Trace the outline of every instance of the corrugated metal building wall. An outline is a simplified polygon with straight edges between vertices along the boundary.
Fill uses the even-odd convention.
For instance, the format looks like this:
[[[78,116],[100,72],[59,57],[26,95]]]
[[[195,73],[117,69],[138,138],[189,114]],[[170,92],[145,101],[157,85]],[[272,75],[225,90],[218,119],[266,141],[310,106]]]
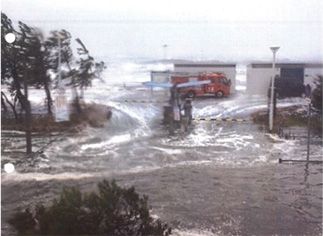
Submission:
[[[323,75],[323,64],[319,64],[291,63],[276,63],[275,75],[289,78],[296,83],[310,84],[313,88],[315,85],[314,80],[317,75]],[[267,95],[267,93],[273,73],[272,63],[254,63],[247,66],[247,82],[246,80],[247,88],[247,93],[251,95],[256,94],[263,95]]]

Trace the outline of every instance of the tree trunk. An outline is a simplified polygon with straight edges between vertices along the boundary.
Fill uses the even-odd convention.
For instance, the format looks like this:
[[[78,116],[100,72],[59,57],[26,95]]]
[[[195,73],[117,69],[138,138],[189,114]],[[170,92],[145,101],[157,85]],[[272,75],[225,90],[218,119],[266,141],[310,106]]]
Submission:
[[[4,110],[4,112],[7,112],[8,110],[6,105],[2,94],[4,93],[2,91],[1,94],[1,103],[2,107]]]
[[[82,113],[82,109],[80,105],[80,99],[78,95],[77,90],[75,86],[71,87],[73,88],[74,100],[74,105],[76,109],[77,113]]]
[[[47,106],[48,114],[52,114],[52,100],[50,91],[49,86],[48,80],[46,78],[45,81],[44,85],[47,101]]]
[[[14,61],[10,65],[12,72],[12,77],[15,88],[16,94],[16,96],[22,108],[23,110],[24,108],[24,96],[21,91],[21,84],[19,80],[18,72],[17,71],[15,50],[14,51]]]
[[[30,103],[26,98],[26,144],[27,148],[26,150],[27,154],[31,154],[32,152],[32,144],[31,131],[30,127],[31,121],[31,114]]]
[[[18,117],[17,112],[14,105],[9,101],[6,95],[2,92],[1,93],[1,99],[5,98],[6,101],[10,106],[11,107],[15,117],[16,122],[18,119]]]

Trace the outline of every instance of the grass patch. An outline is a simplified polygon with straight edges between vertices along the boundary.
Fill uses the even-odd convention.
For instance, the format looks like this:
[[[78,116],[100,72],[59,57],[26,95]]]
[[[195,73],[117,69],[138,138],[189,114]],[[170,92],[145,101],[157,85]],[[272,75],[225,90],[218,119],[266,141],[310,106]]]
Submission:
[[[292,115],[287,115],[284,119],[284,123],[282,124],[286,127],[296,126],[300,126],[302,127],[307,126],[307,118],[301,117],[302,116]]]
[[[293,126],[306,127],[308,122],[307,113],[307,107],[303,106],[291,106],[293,107],[282,108],[278,108],[276,112],[276,116],[273,122],[274,127],[273,128],[273,133],[279,134],[280,128],[292,127]],[[269,116],[267,108],[266,110],[262,110],[252,114],[251,119],[253,122],[258,124],[265,128],[268,133],[269,129]],[[322,132],[322,115],[317,112],[312,112],[310,121],[310,125],[311,129],[317,131]]]

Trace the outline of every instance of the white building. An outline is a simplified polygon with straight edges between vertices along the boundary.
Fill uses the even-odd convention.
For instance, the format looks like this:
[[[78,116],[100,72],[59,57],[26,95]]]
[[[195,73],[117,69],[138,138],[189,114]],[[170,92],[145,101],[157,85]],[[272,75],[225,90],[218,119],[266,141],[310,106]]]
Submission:
[[[276,63],[275,75],[284,77],[288,77],[292,79],[296,83],[309,84],[313,87],[315,87],[314,80],[319,75],[323,75],[323,64],[319,64],[291,63]],[[271,63],[254,63],[247,66],[247,79],[246,83],[247,87],[247,93],[251,95],[255,94],[266,95],[268,91],[271,79],[274,73]]]
[[[154,82],[162,83],[166,83],[170,81],[170,77],[172,72],[168,70],[166,71],[151,71],[151,81]]]

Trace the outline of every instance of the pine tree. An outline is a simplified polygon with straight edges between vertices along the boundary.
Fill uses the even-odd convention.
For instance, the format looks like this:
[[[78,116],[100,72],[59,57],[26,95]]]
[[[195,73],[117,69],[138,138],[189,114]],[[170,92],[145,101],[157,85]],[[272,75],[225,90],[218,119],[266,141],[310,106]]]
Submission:
[[[89,52],[83,43],[78,37],[76,40],[79,44],[81,47],[77,49],[78,54],[80,57],[79,61],[77,61],[77,63],[79,67],[78,71],[76,75],[77,79],[76,83],[81,92],[81,96],[79,97],[83,98],[84,96],[84,90],[88,87],[92,86],[92,82],[94,78],[99,78],[102,72],[105,68],[104,62],[96,63],[93,58],[94,57],[90,56]]]
[[[26,100],[25,95],[22,91],[25,83],[29,86],[34,86],[37,88],[44,86],[48,103],[48,113],[52,113],[51,109],[52,101],[49,86],[50,88],[50,76],[47,74],[48,68],[46,61],[43,43],[43,37],[40,31],[27,25],[20,21],[19,21],[18,26],[19,30],[17,32],[13,27],[11,21],[4,13],[1,13],[1,42],[2,46],[1,53],[2,58],[1,63],[1,83],[7,85],[12,98],[13,98],[13,106],[12,104],[13,111],[17,119],[16,105],[19,104],[22,110],[26,110]],[[14,33],[16,37],[15,42],[11,44],[7,43],[4,38],[7,33]],[[7,97],[5,100],[10,101]],[[3,98],[5,98],[5,94],[3,94]]]
[[[17,212],[8,222],[15,227],[19,234],[24,235],[121,235],[167,235],[171,234],[171,229],[167,224],[163,224],[160,220],[156,220],[151,217],[148,202],[148,196],[141,197],[136,191],[134,187],[127,188],[123,188],[117,185],[115,180],[110,181],[104,180],[98,184],[98,192],[94,192],[82,194],[80,190],[76,187],[68,188],[64,188],[59,199],[55,199],[50,206],[46,207],[42,205],[37,206],[33,212],[27,209],[23,212]]]
[[[17,108],[19,105],[22,111],[26,111],[26,97],[28,90],[28,86],[33,86],[37,88],[44,88],[46,95],[48,113],[52,114],[52,98],[50,89],[51,85],[57,86],[59,74],[58,62],[59,52],[61,56],[61,67],[68,73],[61,73],[61,78],[65,84],[72,87],[74,104],[78,112],[82,112],[79,100],[84,97],[84,90],[92,84],[93,79],[98,78],[105,68],[104,62],[97,63],[83,44],[80,39],[75,39],[81,47],[78,50],[79,59],[75,60],[71,46],[71,35],[67,30],[52,31],[49,37],[45,40],[43,34],[39,29],[30,27],[22,22],[19,22],[17,31],[13,28],[11,20],[3,13],[1,13],[1,83],[7,85],[12,99],[12,103],[5,93],[1,93],[1,102],[6,110],[5,103],[11,106],[17,120],[18,119]],[[5,35],[10,32],[16,34],[16,41],[12,44],[5,42]],[[50,74],[57,75],[51,79]],[[60,46],[59,48],[58,37],[60,38]]]
[[[48,60],[44,45],[44,37],[42,33],[39,29],[29,27],[20,21],[19,25],[21,32],[23,32],[25,36],[25,45],[29,68],[28,69],[28,84],[37,88],[43,87],[45,91],[47,103],[47,110],[49,114],[52,114],[52,99],[50,89],[50,84],[51,82],[49,74],[47,73],[50,68]]]
[[[24,96],[22,92],[22,88],[23,66],[19,49],[19,43],[17,43],[19,40],[19,33],[13,28],[11,20],[3,13],[1,13],[1,84],[7,85],[11,96],[13,101],[10,105],[17,121],[18,118],[17,111],[17,105],[20,104],[21,108],[24,108]],[[13,33],[16,37],[16,41],[10,44],[5,40],[5,36],[9,33]],[[1,99],[9,101],[9,100],[4,93]]]

